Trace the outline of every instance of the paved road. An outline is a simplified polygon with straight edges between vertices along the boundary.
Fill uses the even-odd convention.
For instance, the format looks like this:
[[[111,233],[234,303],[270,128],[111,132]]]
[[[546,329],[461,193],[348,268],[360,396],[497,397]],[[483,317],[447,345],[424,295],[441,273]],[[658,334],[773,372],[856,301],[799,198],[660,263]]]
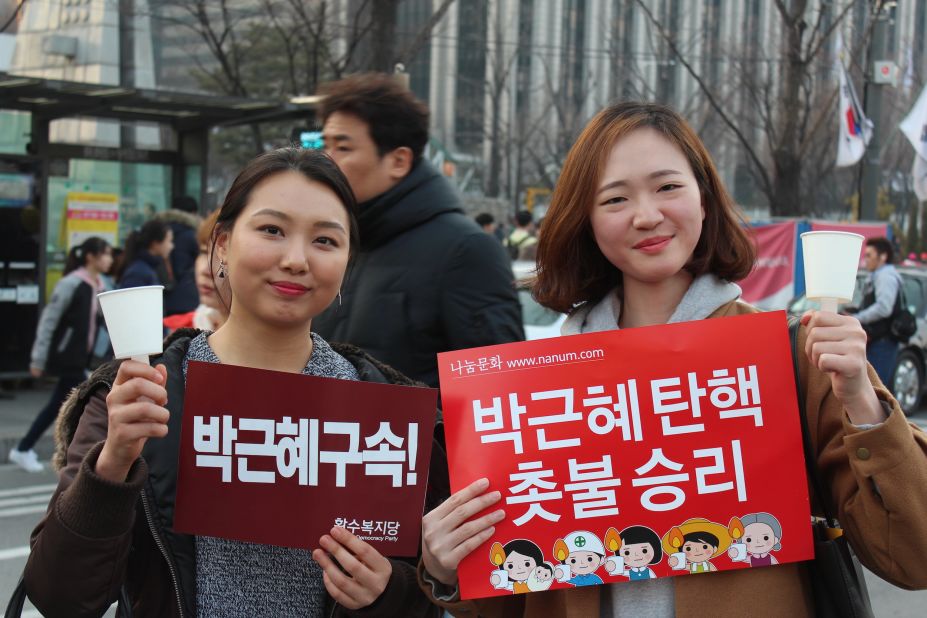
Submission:
[[[56,480],[55,474],[49,471],[35,474],[28,474],[9,464],[0,465],[0,586],[1,596],[4,607],[16,584],[26,562],[29,534],[44,512],[54,489]],[[27,605],[27,609],[22,616],[35,617],[40,615],[31,605]]]
[[[54,487],[55,475],[48,471],[37,474],[27,474],[8,464],[0,465],[0,593],[4,605],[17,581],[27,558],[29,534],[44,512]],[[876,615],[880,617],[912,617],[925,615],[923,609],[927,604],[927,592],[911,592],[898,589],[867,572],[867,579]],[[36,618],[41,616],[30,604],[22,616]],[[927,413],[922,417],[927,425]],[[114,615],[112,609],[107,615]]]
[[[17,581],[27,558],[29,534],[44,512],[55,485],[55,474],[48,470],[37,474],[28,474],[9,464],[0,464],[0,600],[4,606]],[[880,617],[910,617],[923,616],[927,601],[927,591],[910,592],[895,588],[867,571],[867,580],[876,615]],[[927,430],[927,409],[923,409],[912,419]],[[28,604],[23,616],[36,618],[41,615]],[[115,615],[112,609],[106,616]]]

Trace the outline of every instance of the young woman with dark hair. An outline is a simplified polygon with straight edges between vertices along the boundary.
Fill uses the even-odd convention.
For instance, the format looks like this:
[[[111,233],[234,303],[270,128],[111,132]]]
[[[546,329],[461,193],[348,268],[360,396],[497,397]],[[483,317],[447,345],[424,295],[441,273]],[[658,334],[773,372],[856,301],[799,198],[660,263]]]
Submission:
[[[352,346],[330,344],[313,332],[312,320],[336,299],[357,238],[354,197],[342,173],[328,156],[318,151],[285,148],[265,153],[248,164],[234,182],[217,217],[211,245],[231,303],[227,319],[216,332],[184,330],[174,333],[162,355],[147,365],[129,360],[104,366],[64,406],[59,427],[69,445],[49,512],[33,533],[32,551],[25,572],[25,588],[34,605],[46,616],[102,614],[124,589],[136,616],[348,616],[425,616],[437,612],[417,586],[414,564],[387,558],[342,527],[320,537],[317,549],[294,549],[177,533],[172,526],[187,362],[210,362],[343,379],[412,385],[411,381]],[[439,498],[430,492],[425,503],[435,504]],[[432,473],[429,488],[442,486]],[[434,458],[441,458],[440,447],[434,447]]]
[[[27,433],[10,453],[10,460],[27,471],[36,472],[44,469],[32,447],[54,421],[61,405],[71,390],[85,380],[99,326],[96,295],[104,286],[99,276],[108,272],[112,263],[112,249],[106,241],[98,237],[90,237],[69,251],[62,279],[57,283],[49,300],[41,314],[31,355],[30,372],[35,377],[50,374],[58,377],[58,381],[47,403],[36,417]]]
[[[120,289],[124,288],[166,284],[159,272],[166,272],[167,261],[173,248],[173,232],[168,223],[158,220],[152,220],[147,222],[138,230],[131,233],[126,242],[125,256],[123,261],[124,269],[119,273],[118,284]]]
[[[740,289],[734,282],[749,273],[756,253],[705,146],[681,117],[662,105],[622,102],[605,109],[589,122],[567,156],[546,217],[537,253],[538,272],[534,292],[541,305],[570,313],[562,333],[575,334],[749,314],[758,310],[739,300]],[[802,316],[797,350],[809,432],[822,477],[829,481],[830,496],[814,496],[813,503],[830,499],[846,535],[864,564],[885,579],[906,588],[927,587],[923,558],[927,553],[927,444],[924,433],[909,425],[897,403],[865,361],[866,336],[857,319],[818,310]],[[758,611],[803,617],[814,614],[807,568],[799,563],[730,572],[722,576],[660,578],[633,586],[608,586],[460,602],[456,598],[457,567],[461,559],[489,539],[505,512],[496,508],[473,520],[474,515],[499,503],[501,493],[481,478],[423,518],[423,554],[420,583],[431,597],[456,614],[490,616],[589,616],[628,615],[742,615]]]

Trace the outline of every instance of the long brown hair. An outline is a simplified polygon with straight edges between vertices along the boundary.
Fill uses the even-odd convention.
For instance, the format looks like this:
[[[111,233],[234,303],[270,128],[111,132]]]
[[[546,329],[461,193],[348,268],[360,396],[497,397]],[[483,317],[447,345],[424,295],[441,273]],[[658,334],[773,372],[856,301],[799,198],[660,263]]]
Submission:
[[[624,101],[602,110],[588,123],[567,156],[544,220],[544,230],[537,245],[537,274],[532,293],[540,304],[562,312],[569,312],[577,303],[598,301],[621,282],[621,273],[601,252],[592,233],[590,213],[605,164],[616,141],[638,129],[651,127],[679,148],[685,155],[697,181],[705,213],[702,232],[691,259],[685,268],[695,276],[710,272],[723,279],[735,281],[748,275],[755,261],[755,249],[733,200],[723,185],[709,154],[698,136],[678,114],[663,105]]]

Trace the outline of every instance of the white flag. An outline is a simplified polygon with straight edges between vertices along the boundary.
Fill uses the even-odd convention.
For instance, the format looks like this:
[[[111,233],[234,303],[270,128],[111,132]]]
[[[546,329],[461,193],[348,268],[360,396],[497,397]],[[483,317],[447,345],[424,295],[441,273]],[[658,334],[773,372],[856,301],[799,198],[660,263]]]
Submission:
[[[901,130],[908,139],[919,156],[921,158],[927,159],[927,85],[920,94],[914,106],[905,119],[899,125]]]
[[[871,135],[873,124],[865,117],[854,88],[844,66],[844,57],[846,53],[843,46],[842,33],[838,30],[835,34],[835,69],[837,73],[839,90],[838,119],[838,147],[836,167],[846,167],[856,164],[863,156]]]
[[[912,169],[913,185],[914,191],[919,201],[927,201],[927,160],[918,155],[915,155]]]
[[[839,116],[838,149],[836,167],[844,167],[854,165],[862,158],[871,135],[873,125],[864,115],[851,81],[842,63],[838,56],[837,66],[839,86],[839,103],[838,110]]]

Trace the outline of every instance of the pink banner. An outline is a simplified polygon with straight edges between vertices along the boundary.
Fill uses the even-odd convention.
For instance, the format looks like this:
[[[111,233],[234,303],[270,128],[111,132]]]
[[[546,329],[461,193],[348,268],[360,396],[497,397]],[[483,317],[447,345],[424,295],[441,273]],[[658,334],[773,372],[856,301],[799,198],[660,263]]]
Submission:
[[[887,237],[887,224],[879,224],[847,223],[844,224],[821,221],[811,222],[811,231],[834,231],[849,232],[859,234],[865,237],[866,239],[878,237]],[[865,251],[865,242],[861,250],[860,261]]]
[[[746,279],[739,282],[743,292],[742,299],[765,309],[783,308],[794,293],[794,279],[796,224],[795,220],[782,223],[778,223],[748,228],[757,246],[757,258],[755,268]]]

